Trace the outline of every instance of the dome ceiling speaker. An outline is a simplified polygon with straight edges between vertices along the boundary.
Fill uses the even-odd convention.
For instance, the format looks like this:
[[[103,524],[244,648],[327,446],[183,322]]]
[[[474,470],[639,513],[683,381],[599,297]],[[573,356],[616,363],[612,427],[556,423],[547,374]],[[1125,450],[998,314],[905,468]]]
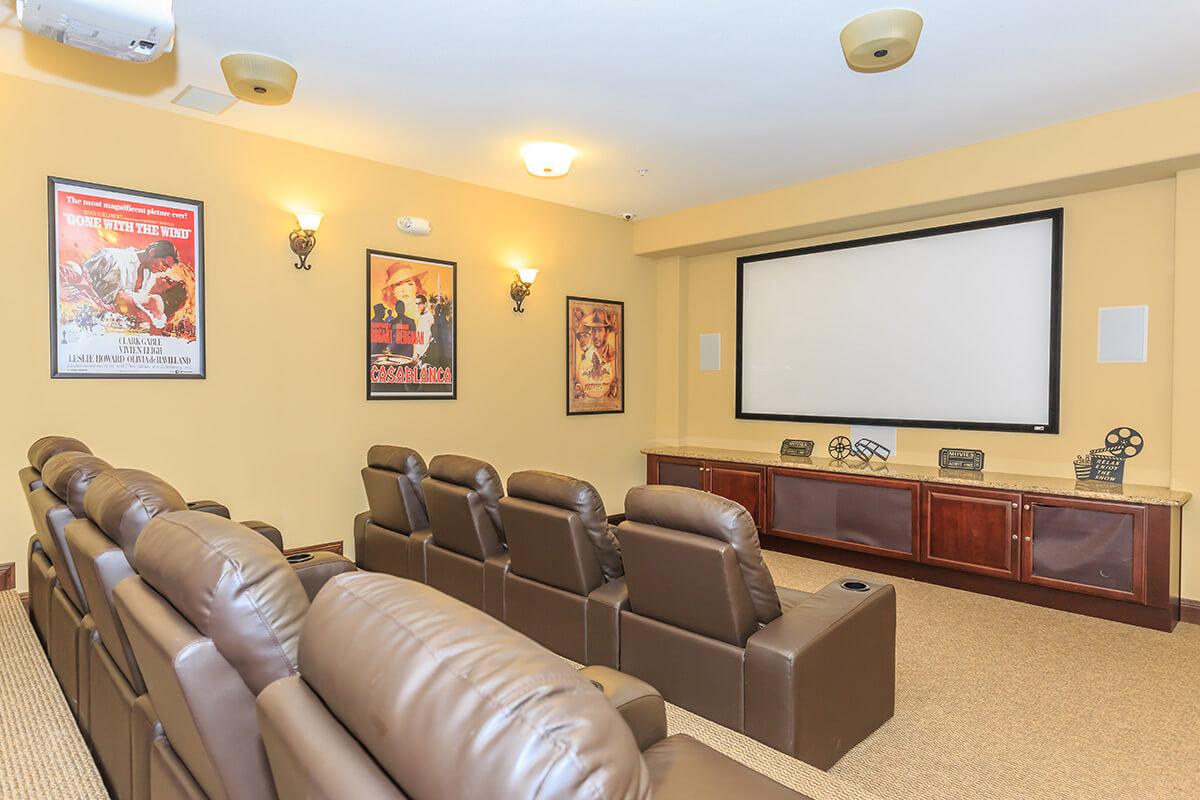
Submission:
[[[242,100],[265,105],[281,105],[290,101],[297,81],[297,71],[284,61],[267,56],[254,54],[230,54],[221,59],[221,67],[231,93]]]
[[[844,27],[840,35],[840,40],[847,64],[854,71],[868,73],[881,72],[894,69],[908,62],[914,54],[923,26],[923,18],[914,11],[903,9],[884,9],[867,14],[852,21]]]

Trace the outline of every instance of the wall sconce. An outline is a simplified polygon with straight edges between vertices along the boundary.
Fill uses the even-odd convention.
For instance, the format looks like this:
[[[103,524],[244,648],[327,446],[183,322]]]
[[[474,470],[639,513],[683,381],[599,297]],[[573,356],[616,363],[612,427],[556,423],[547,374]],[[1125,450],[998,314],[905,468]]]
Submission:
[[[510,288],[510,296],[514,302],[513,310],[517,313],[524,313],[523,302],[531,292],[531,287],[535,280],[539,270],[535,268],[520,268]]]
[[[299,257],[299,261],[294,264],[295,268],[307,270],[311,269],[311,265],[307,263],[307,258],[316,245],[316,232],[323,218],[323,214],[319,212],[304,211],[296,213],[297,227],[289,236],[290,247],[293,253]]]

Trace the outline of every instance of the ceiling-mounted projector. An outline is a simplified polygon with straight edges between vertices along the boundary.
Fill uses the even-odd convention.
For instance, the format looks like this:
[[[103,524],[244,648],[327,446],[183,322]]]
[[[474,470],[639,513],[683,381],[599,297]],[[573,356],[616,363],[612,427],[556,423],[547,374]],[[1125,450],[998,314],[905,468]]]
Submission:
[[[18,19],[27,31],[81,49],[132,62],[150,62],[173,48],[175,25],[171,0],[17,0],[16,9]]]

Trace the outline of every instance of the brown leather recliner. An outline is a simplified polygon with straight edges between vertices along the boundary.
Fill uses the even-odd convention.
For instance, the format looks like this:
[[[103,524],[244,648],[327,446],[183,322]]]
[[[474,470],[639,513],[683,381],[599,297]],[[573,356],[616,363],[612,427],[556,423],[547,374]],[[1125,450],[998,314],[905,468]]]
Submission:
[[[47,459],[41,470],[42,485],[30,493],[28,500],[34,514],[38,539],[53,564],[56,578],[51,594],[47,646],[49,660],[71,709],[76,715],[83,732],[88,730],[87,685],[87,660],[89,643],[95,629],[71,551],[66,542],[66,525],[85,516],[83,498],[94,477],[113,468],[100,458],[81,451],[63,451]]]
[[[661,699],[648,687],[611,671],[576,672],[564,661],[486,615],[427,586],[390,576],[362,572],[335,578],[318,595],[304,621],[299,644],[299,675],[275,681],[257,696],[260,726],[280,799],[353,797],[357,800],[490,798],[715,800],[735,797],[780,800],[802,797],[684,735],[662,738],[666,728]],[[638,710],[623,718],[608,696]],[[345,679],[346,664],[354,664],[356,680]],[[624,685],[615,688],[601,685],[609,677]]]
[[[98,763],[114,795],[120,800],[149,798],[149,754],[156,727],[156,719],[147,697],[144,681],[111,596],[118,583],[135,574],[133,555],[136,542],[151,519],[162,513],[185,510],[188,506],[176,490],[160,478],[139,470],[111,469],[94,478],[84,497],[85,518],[67,524],[67,540],[98,635],[91,640],[87,658],[89,727]]]
[[[504,489],[499,476],[491,465],[481,460],[457,455],[437,455],[430,461],[429,474],[422,482],[427,505],[432,536],[425,546],[426,583],[502,620],[504,576],[508,569],[507,545],[499,505]]]
[[[361,472],[369,509],[356,517],[354,530],[355,560],[359,568],[425,581],[425,545],[431,536],[422,482],[429,475],[426,463],[419,453],[407,447],[376,445],[370,448],[367,455],[367,465]]]
[[[825,770],[891,717],[894,711],[896,606],[893,586],[855,578],[839,580],[812,594],[777,589],[761,556],[755,523],[744,507],[710,493],[673,486],[643,486],[629,490],[625,505],[626,520],[618,527],[631,609],[620,613],[620,669],[656,686],[667,700]]]
[[[52,592],[57,579],[52,562],[37,534],[39,527],[39,514],[30,503],[30,511],[34,526],[34,532],[29,541],[27,555],[29,594],[29,610],[34,629],[44,645],[48,642],[49,620]],[[30,447],[27,454],[29,465],[19,470],[19,480],[27,500],[31,497],[33,491],[43,485],[41,471],[46,462],[53,456],[61,452],[76,451],[91,454],[90,449],[81,441],[72,437],[60,436],[46,436],[38,439]]]
[[[619,612],[626,599],[620,551],[613,529],[609,526],[602,499],[590,483],[559,474],[542,471],[522,471],[509,476],[508,493],[499,503],[510,559],[510,570],[504,580],[504,621],[550,649],[579,663],[618,667]]]
[[[301,622],[310,607],[304,588],[279,551],[241,525],[209,514],[186,511],[161,514],[148,524],[134,547],[139,575],[123,580],[114,591],[115,602],[162,725],[150,753],[149,776],[151,798],[210,798],[214,800],[269,800],[276,795],[255,714],[255,696],[275,680],[296,674],[296,651]],[[341,663],[343,677],[358,667],[347,660]]]

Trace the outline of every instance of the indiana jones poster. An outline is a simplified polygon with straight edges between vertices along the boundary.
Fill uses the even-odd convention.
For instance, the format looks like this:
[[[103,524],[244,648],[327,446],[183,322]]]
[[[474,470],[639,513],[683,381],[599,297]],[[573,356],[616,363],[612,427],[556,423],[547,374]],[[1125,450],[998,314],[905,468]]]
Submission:
[[[456,360],[456,263],[372,250],[367,250],[367,350],[367,400],[455,399],[457,385]]]
[[[567,356],[568,360],[567,415],[624,412],[624,319],[622,302],[578,297],[567,297]]]

